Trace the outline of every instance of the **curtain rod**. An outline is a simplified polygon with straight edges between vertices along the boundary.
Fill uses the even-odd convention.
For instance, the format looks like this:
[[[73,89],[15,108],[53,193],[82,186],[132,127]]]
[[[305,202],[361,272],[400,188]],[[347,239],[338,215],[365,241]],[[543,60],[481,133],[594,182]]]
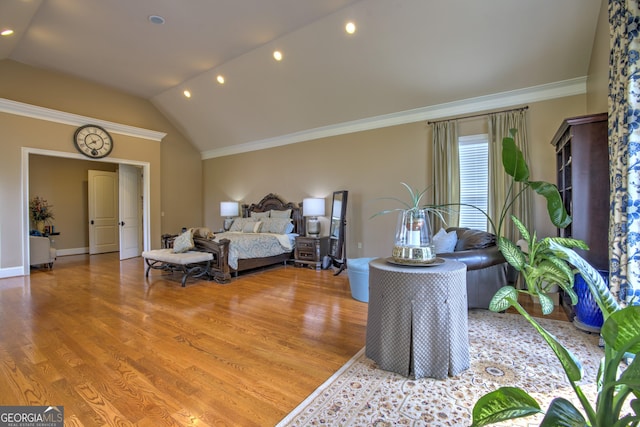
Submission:
[[[426,123],[429,125],[441,122],[452,120],[458,120],[474,118],[478,117],[487,116],[491,114],[499,113],[503,113],[515,111],[526,110],[529,108],[528,105],[522,107],[504,110],[492,112],[485,113],[481,113],[472,115],[456,117],[445,119],[429,121]]]

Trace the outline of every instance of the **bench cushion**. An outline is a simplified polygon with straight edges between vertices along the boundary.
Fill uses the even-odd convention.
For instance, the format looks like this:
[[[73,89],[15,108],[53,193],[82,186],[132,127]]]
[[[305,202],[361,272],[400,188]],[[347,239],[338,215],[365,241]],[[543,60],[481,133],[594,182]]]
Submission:
[[[142,252],[142,258],[149,259],[173,264],[182,265],[198,263],[209,261],[213,259],[213,255],[207,252],[191,251],[180,253],[174,253],[172,249],[159,249]]]

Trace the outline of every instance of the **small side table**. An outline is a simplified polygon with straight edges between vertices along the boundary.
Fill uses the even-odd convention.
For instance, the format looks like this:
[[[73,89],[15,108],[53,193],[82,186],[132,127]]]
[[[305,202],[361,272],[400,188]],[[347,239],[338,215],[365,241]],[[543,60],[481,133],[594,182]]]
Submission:
[[[295,258],[294,262],[296,266],[304,265],[313,266],[317,269],[321,269],[323,258],[328,254],[329,242],[329,236],[320,237],[298,236],[295,240]]]
[[[470,367],[466,281],[466,264],[449,260],[437,266],[401,266],[389,263],[383,257],[369,262],[369,299],[366,338],[366,356],[375,361],[381,369],[398,373],[407,377],[419,378],[428,377],[443,379],[448,375],[455,376]]]

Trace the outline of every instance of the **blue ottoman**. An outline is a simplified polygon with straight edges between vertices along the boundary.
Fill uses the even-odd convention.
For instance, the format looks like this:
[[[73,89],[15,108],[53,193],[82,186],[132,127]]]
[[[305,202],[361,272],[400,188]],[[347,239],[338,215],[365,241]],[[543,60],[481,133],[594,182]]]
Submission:
[[[368,302],[369,296],[369,262],[377,258],[375,257],[371,258],[365,258],[347,259],[347,271],[350,284],[351,292],[353,298],[359,301]]]

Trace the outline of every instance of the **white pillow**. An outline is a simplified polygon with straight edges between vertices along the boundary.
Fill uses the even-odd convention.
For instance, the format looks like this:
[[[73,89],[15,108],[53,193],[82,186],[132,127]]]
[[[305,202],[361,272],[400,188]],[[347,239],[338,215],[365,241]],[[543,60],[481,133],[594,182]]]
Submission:
[[[262,225],[259,231],[263,233],[286,234],[293,230],[293,225],[290,219],[284,218],[270,218],[262,220]]]
[[[291,218],[291,209],[287,209],[287,210],[280,211],[276,210],[271,210],[270,213],[270,217],[273,218]]]
[[[256,218],[244,218],[236,217],[238,218],[234,218],[234,220],[231,226],[229,231],[234,232],[242,232],[244,228],[244,225],[249,222],[253,223],[257,221]]]
[[[447,233],[442,227],[433,237],[433,241],[435,248],[436,254],[447,253],[453,252],[455,248],[457,241],[457,235],[455,229]]]
[[[262,223],[261,221],[257,221],[255,222],[246,222],[243,227],[242,232],[245,233],[258,233],[260,229]]]
[[[250,216],[251,218],[255,218],[257,220],[270,217],[270,213],[269,211],[265,212],[252,212],[254,211],[250,212]]]

